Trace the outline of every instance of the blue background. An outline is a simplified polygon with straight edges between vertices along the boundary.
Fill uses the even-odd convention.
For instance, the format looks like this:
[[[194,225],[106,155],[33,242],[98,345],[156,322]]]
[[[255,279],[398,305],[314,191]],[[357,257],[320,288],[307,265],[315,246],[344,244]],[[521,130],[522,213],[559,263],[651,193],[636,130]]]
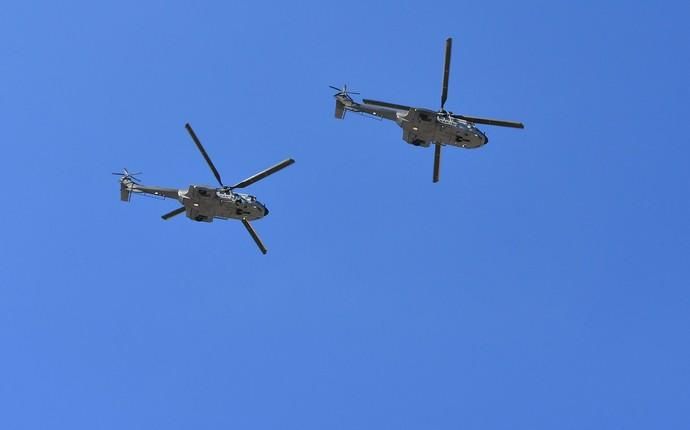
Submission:
[[[4,3],[0,17],[3,210],[0,216],[0,429],[216,429],[495,429],[690,428],[689,160],[690,36],[687,2],[513,2],[183,2],[179,1],[49,2]],[[525,131],[484,126],[491,143],[479,150],[444,149],[440,184],[431,183],[433,151],[405,144],[398,126],[353,115],[336,121],[331,86],[346,83],[366,97],[432,108],[439,106],[444,39],[455,37],[448,108],[457,113],[525,121]],[[262,257],[239,222],[194,223],[182,216],[165,223],[159,218],[177,203],[143,198],[121,203],[115,170],[142,170],[145,184],[181,187],[215,181],[182,125],[190,121],[227,182],[237,181],[291,155],[298,163],[248,189],[268,205],[272,215],[254,224],[270,251]]]

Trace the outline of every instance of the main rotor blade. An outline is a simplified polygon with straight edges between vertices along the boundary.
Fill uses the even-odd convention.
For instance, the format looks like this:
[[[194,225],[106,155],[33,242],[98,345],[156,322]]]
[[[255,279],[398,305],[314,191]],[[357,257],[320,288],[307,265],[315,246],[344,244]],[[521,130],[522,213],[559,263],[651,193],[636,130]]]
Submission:
[[[161,217],[163,220],[167,220],[175,216],[185,212],[186,208],[183,206],[181,207],[176,209],[172,211],[161,216]]]
[[[439,181],[440,171],[441,148],[441,144],[439,143],[435,143],[434,163],[433,178],[433,182],[435,183]]]
[[[189,133],[196,145],[199,150],[209,166],[221,187],[224,187],[219,173],[215,167],[209,156],[202,145],[189,123],[186,123],[185,127]]]
[[[229,188],[233,189],[238,188],[243,188],[248,186],[294,163],[295,161],[292,159],[287,159],[283,161],[248,178],[236,184]]]
[[[261,252],[265,255],[267,252],[267,250],[263,243],[249,222],[246,218],[242,218],[242,222],[245,227],[259,248]]]
[[[373,105],[390,108],[400,110],[406,110],[410,111],[411,107],[403,105],[386,102],[373,100],[369,99],[362,99],[363,103]]]
[[[448,38],[446,41],[444,68],[443,80],[441,100],[441,109],[443,112],[445,103],[447,99],[450,66],[451,60],[452,38]]]
[[[471,122],[471,123],[482,124],[497,126],[516,128],[524,129],[524,124],[520,122],[500,120],[496,119],[485,118],[462,115],[452,115],[453,117],[465,120]]]

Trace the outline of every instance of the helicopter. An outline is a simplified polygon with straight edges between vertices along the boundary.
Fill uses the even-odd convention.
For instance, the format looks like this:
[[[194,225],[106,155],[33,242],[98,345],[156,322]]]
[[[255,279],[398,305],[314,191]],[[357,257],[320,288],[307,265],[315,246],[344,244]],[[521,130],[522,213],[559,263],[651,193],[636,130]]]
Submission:
[[[459,115],[445,110],[445,104],[447,99],[452,43],[452,38],[447,38],[446,43],[440,111],[433,110],[368,99],[363,99],[361,103],[355,102],[351,95],[357,95],[361,93],[349,91],[346,84],[341,88],[328,86],[338,92],[334,95],[335,99],[335,117],[342,120],[348,110],[378,118],[394,121],[403,129],[403,140],[415,146],[428,147],[433,143],[435,146],[433,176],[433,183],[439,182],[440,169],[441,147],[447,145],[469,149],[480,147],[488,143],[488,137],[474,124],[481,124],[524,129],[524,125],[520,122],[508,121],[464,115]]]
[[[188,189],[167,188],[154,186],[142,185],[137,177],[140,173],[131,173],[125,168],[122,173],[112,173],[120,177],[120,199],[126,202],[130,201],[132,194],[141,194],[176,199],[183,205],[161,216],[162,220],[168,220],[184,212],[188,218],[198,222],[211,222],[215,219],[225,220],[230,219],[240,220],[251,236],[262,253],[266,255],[267,249],[257,234],[250,222],[264,217],[269,213],[269,209],[252,195],[235,192],[234,190],[244,188],[281,170],[294,163],[294,159],[289,158],[231,186],[224,185],[220,175],[190,124],[186,123],[185,127],[213,173],[220,187],[216,188],[203,185],[190,185]]]

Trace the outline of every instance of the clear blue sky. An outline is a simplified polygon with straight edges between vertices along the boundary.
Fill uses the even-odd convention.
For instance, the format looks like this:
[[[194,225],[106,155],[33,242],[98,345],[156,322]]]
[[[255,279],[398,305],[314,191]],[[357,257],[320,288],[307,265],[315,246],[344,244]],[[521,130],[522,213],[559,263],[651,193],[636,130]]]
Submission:
[[[31,2],[4,3],[0,17],[0,114],[2,130],[4,200],[0,226],[0,429],[485,429],[690,428],[690,206],[689,199],[690,35],[687,2],[420,2],[183,2],[179,1]],[[491,142],[480,150],[445,149],[440,184],[431,183],[433,151],[404,144],[398,126],[353,115],[337,122],[330,86],[347,83],[368,98],[438,108],[444,39],[455,40],[448,108],[454,112],[525,121],[525,131],[484,127]],[[291,155],[298,163],[249,189],[271,208],[270,216],[254,224],[270,251],[262,257],[239,222],[194,223],[182,216],[164,223],[159,216],[177,206],[174,202],[140,198],[120,203],[117,179],[109,173],[125,167],[142,171],[148,184],[185,187],[192,183],[213,184],[213,178],[182,125],[191,122],[226,180],[232,183]]]

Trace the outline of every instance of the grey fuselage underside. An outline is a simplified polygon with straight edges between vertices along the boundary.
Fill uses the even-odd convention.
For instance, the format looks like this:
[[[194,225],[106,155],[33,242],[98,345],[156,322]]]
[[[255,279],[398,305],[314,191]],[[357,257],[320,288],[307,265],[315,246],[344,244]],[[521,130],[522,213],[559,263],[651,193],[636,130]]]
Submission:
[[[143,193],[178,200],[185,208],[186,216],[195,221],[211,222],[215,219],[245,219],[249,221],[259,219],[268,214],[268,209],[252,195],[233,192],[228,190],[200,185],[190,185],[187,190],[141,185],[126,181],[122,183],[123,201],[126,193]]]
[[[434,143],[470,149],[481,147],[489,141],[486,135],[472,124],[463,120],[440,114],[435,111],[423,108],[392,108],[364,103],[358,103],[344,97],[337,97],[344,111],[358,112],[396,122],[403,130],[403,140],[413,145],[427,147]]]

